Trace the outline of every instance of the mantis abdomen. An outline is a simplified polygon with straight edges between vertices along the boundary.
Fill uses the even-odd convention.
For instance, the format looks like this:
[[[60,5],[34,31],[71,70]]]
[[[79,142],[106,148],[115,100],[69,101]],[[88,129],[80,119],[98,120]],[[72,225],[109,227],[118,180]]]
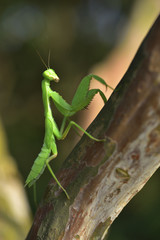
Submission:
[[[44,170],[46,166],[45,161],[46,163],[46,160],[50,155],[51,150],[47,148],[45,143],[44,143],[39,154],[38,153],[38,157],[35,160],[30,172],[30,173],[27,178],[26,181],[25,186],[28,185],[29,185],[29,187],[33,185],[38,178],[40,177]]]

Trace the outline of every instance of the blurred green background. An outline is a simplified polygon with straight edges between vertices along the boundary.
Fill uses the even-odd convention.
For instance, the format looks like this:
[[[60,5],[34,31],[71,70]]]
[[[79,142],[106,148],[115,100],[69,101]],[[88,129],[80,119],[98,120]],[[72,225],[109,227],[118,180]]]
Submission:
[[[148,29],[155,18],[157,14],[158,1],[112,0],[88,0],[82,1],[78,0],[58,1],[1,1],[0,7],[0,115],[7,138],[8,146],[10,154],[14,157],[21,175],[23,184],[28,174],[33,162],[40,150],[43,142],[44,130],[44,118],[42,101],[41,96],[41,88],[42,72],[46,69],[36,52],[36,49],[47,63],[49,49],[51,53],[50,67],[54,68],[61,80],[57,85],[53,83],[52,88],[61,94],[68,102],[71,100],[75,90],[82,77],[89,73],[90,69],[96,64],[102,62],[115,50],[117,46],[122,44],[124,38],[132,26],[133,13],[138,12],[138,20],[143,22],[141,26]],[[145,187],[129,204],[120,215],[111,228],[108,239],[112,240],[129,239],[156,239],[159,234],[160,228],[160,214],[159,173],[157,172]],[[79,138],[71,131],[66,140],[62,142],[57,142],[59,154],[52,166],[55,172],[56,172]],[[44,176],[41,177],[37,185],[38,202],[44,194],[46,185],[50,178],[50,174],[45,170]],[[26,188],[28,198],[33,212],[36,210],[33,202],[33,190]],[[62,117],[53,107],[53,112],[57,123],[61,123]],[[80,124],[82,120],[81,117],[85,118],[84,113],[81,113],[73,118]],[[138,37],[140,29],[134,34],[134,38]],[[131,46],[135,43],[130,42]]]

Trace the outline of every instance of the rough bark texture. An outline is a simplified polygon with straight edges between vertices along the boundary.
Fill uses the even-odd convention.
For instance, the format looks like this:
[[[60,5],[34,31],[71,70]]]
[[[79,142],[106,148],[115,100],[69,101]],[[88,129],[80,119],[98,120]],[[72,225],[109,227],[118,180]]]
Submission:
[[[107,141],[103,143],[91,141],[85,135],[67,159],[58,177],[62,184],[67,190],[70,196],[69,201],[52,180],[47,189],[46,194],[36,213],[33,225],[26,240],[36,239],[71,240],[75,239],[86,240],[104,239],[109,227],[125,206],[132,198],[144,185],[160,165],[160,17],[159,17],[148,34],[140,48],[127,72],[116,89],[116,90],[89,129],[89,132],[95,136],[101,138],[106,137]]]

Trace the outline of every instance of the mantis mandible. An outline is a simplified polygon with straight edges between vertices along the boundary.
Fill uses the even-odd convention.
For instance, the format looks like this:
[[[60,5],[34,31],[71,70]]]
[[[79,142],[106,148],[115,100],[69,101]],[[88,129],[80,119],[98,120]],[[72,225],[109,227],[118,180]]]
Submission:
[[[74,96],[71,104],[69,104],[55,91],[50,88],[50,82],[53,81],[57,83],[59,80],[59,78],[53,69],[49,68],[43,72],[42,89],[42,96],[44,108],[45,122],[45,132],[44,141],[43,145],[39,154],[35,160],[30,172],[26,180],[25,185],[31,186],[37,181],[44,171],[45,167],[47,167],[52,176],[61,189],[63,190],[69,200],[69,196],[67,192],[63,187],[56,177],[51,168],[49,163],[56,157],[58,153],[56,144],[56,140],[63,140],[67,135],[71,127],[79,129],[81,131],[93,140],[98,141],[105,141],[105,139],[98,139],[92,136],[75,122],[70,120],[69,117],[73,116],[77,112],[83,109],[88,106],[91,101],[96,94],[99,93],[105,104],[107,100],[103,92],[99,89],[93,89],[89,90],[90,83],[92,78],[96,79],[98,81],[102,84],[114,90],[113,88],[106,84],[106,83],[103,79],[96,75],[91,74],[83,78],[78,87]],[[53,101],[55,106],[58,110],[64,117],[59,131],[59,129],[52,115],[52,112],[50,106],[50,98]],[[69,121],[69,123],[65,129],[66,121]]]

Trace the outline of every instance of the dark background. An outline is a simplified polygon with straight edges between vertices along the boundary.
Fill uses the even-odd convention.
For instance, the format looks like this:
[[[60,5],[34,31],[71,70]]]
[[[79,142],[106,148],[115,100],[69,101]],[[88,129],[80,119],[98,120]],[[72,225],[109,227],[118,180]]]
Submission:
[[[61,80],[57,85],[53,83],[52,88],[61,94],[68,102],[71,100],[75,90],[82,77],[87,75],[92,66],[102,61],[114,50],[130,27],[129,23],[137,1],[133,0],[128,1],[124,0],[90,0],[80,1],[76,0],[60,1],[35,1],[1,1],[0,14],[0,111],[2,122],[6,133],[10,153],[16,161],[20,173],[24,182],[29,172],[33,162],[40,150],[43,142],[44,130],[44,121],[43,108],[41,96],[41,88],[42,72],[46,69],[36,52],[36,49],[47,63],[49,49],[51,54],[50,66],[55,69]],[[139,239],[158,239],[160,228],[160,216],[159,171],[157,172],[143,189],[129,204],[122,212],[111,228],[108,239],[112,240]],[[64,142],[57,142],[59,154],[52,164],[52,169],[56,172],[66,157],[72,149],[78,139],[72,130]],[[40,200],[45,190],[45,186],[51,177],[47,170],[39,180],[37,186],[38,200]],[[33,190],[26,188],[28,196],[33,212],[35,211],[33,200]],[[57,113],[53,105],[53,113],[57,123],[61,122],[62,116]],[[148,20],[148,16],[142,7],[140,15],[146,24]],[[74,116],[74,120],[80,124],[84,113]]]

